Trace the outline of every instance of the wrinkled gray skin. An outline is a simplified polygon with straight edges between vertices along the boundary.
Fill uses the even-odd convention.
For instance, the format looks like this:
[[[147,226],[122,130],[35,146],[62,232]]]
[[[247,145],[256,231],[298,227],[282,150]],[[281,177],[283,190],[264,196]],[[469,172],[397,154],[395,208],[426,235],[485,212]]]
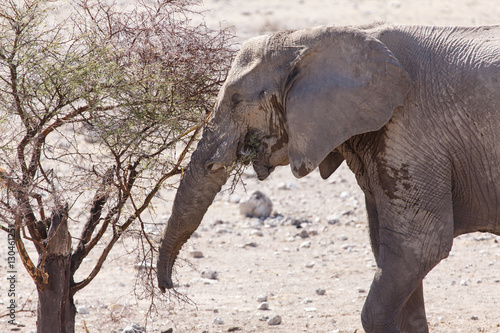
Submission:
[[[378,25],[359,28],[321,27],[296,31],[289,31],[251,39],[241,49],[217,100],[214,114],[181,182],[170,219],[162,240],[158,264],[158,280],[160,289],[172,288],[172,267],[180,249],[197,227],[216,194],[227,179],[226,170],[250,147],[259,146],[253,164],[260,180],[265,179],[277,165],[290,165],[294,176],[302,177],[318,167],[323,178],[327,178],[345,159],[365,194],[372,247],[378,267],[362,313],[362,322],[366,332],[428,332],[424,306],[422,280],[433,267],[449,254],[454,236],[475,231],[500,233],[500,82],[500,27],[449,28]]]

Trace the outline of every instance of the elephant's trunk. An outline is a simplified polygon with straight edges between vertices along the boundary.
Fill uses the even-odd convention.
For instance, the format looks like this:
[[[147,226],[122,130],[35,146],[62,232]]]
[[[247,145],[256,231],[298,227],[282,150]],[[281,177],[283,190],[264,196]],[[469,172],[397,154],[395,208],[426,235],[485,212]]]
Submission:
[[[176,194],[171,215],[161,241],[157,269],[157,276],[159,287],[164,293],[166,289],[173,288],[172,275],[172,268],[181,248],[198,227],[203,217],[214,198],[229,177],[225,168],[221,168],[215,171],[211,168],[211,159],[221,147],[221,140],[214,140],[214,133],[205,133],[192,157],[187,169],[183,176]],[[236,150],[237,142],[230,142],[231,149],[224,149],[227,156],[231,156],[234,162],[236,158]]]

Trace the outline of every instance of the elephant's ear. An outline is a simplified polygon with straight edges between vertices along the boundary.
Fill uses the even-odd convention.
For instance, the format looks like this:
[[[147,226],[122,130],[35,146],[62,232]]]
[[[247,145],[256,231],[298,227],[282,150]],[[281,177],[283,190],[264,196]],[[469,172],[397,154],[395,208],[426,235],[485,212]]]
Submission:
[[[308,29],[301,33],[294,43],[303,45],[303,51],[292,65],[285,97],[285,107],[287,120],[289,159],[295,177],[303,177],[316,168],[335,148],[354,135],[377,130],[384,126],[390,119],[395,108],[402,105],[411,84],[409,76],[398,61],[382,42],[359,30],[353,29],[323,28]]]

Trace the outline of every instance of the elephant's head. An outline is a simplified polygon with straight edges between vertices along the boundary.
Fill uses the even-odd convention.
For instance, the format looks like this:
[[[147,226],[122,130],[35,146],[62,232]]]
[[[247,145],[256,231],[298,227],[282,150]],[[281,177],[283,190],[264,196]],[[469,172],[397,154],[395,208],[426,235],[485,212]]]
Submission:
[[[395,108],[402,104],[409,85],[409,77],[393,54],[378,40],[359,30],[321,27],[306,30],[282,32],[267,36],[254,38],[245,43],[235,59],[227,79],[218,96],[213,116],[206,128],[181,182],[174,202],[173,211],[161,242],[158,265],[158,277],[159,287],[164,290],[173,286],[171,278],[172,267],[181,247],[196,229],[214,197],[228,178],[228,171],[236,162],[251,162],[260,180],[265,179],[273,170],[275,166],[290,164],[295,177],[303,177],[320,165],[322,177],[328,177],[344,158],[334,150],[344,141],[357,134],[378,130],[388,122]]]

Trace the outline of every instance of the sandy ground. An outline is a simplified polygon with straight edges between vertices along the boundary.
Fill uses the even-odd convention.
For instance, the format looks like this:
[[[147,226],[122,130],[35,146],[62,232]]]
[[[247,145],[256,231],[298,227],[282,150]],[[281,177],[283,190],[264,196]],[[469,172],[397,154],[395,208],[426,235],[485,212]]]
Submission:
[[[220,194],[205,217],[195,237],[184,248],[181,255],[193,265],[181,261],[177,271],[179,290],[196,305],[173,302],[160,305],[158,314],[147,321],[147,332],[164,332],[171,328],[179,332],[361,332],[360,313],[375,270],[369,243],[363,197],[350,171],[344,166],[324,182],[316,172],[300,180],[293,177],[288,167],[279,168],[267,181],[260,182],[250,175],[245,178],[246,187],[239,186],[232,197],[227,191]],[[479,25],[500,23],[500,3],[495,0],[419,0],[338,1],[306,0],[205,0],[206,20],[209,26],[232,26],[239,41],[271,31],[321,25],[353,25],[382,21],[405,24],[448,25]],[[436,267],[424,281],[428,319],[431,332],[500,332],[500,238],[487,234],[471,234],[456,238],[451,256]],[[113,251],[100,274],[91,284],[76,296],[77,307],[86,312],[77,315],[76,332],[84,332],[84,324],[90,332],[120,332],[132,322],[144,326],[148,302],[135,300],[133,291],[136,274],[135,256],[130,253],[135,242],[126,237]],[[27,311],[17,313],[18,331],[27,332],[35,331],[36,292],[30,278],[20,270],[17,285],[18,301]],[[272,198],[274,217],[263,221],[242,217],[239,213],[238,196],[243,200],[257,189]],[[162,194],[167,203],[157,203],[158,221],[169,214],[174,191],[166,191]],[[7,312],[8,300],[6,279],[0,281],[0,314]],[[260,295],[267,295],[269,310],[258,310]],[[265,319],[276,315],[281,317],[281,325],[269,326]],[[6,236],[1,235],[0,255],[5,259],[7,250]],[[0,332],[7,332],[12,328],[3,316],[0,320]],[[217,280],[202,278],[209,271],[217,272]],[[194,259],[190,254],[194,250],[201,251],[204,258]],[[82,269],[90,268],[97,257],[90,257]],[[0,261],[0,271],[7,271],[7,259]],[[296,221],[302,222],[298,229]]]

